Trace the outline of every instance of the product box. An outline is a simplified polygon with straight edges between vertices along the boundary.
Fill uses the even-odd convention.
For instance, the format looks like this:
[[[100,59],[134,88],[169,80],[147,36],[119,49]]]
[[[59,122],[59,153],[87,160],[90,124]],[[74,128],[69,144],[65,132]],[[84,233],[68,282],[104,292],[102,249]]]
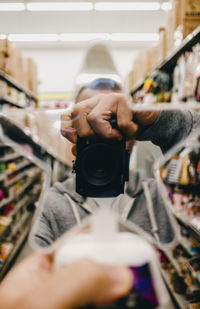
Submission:
[[[2,52],[3,53],[5,57],[9,57],[11,55],[13,48],[15,44],[11,42],[7,39],[0,39],[0,52]]]
[[[0,70],[3,70],[4,72],[5,64],[5,57],[4,53],[0,51]]]
[[[6,97],[7,95],[7,83],[5,81],[1,80],[0,81],[0,97]]]
[[[28,84],[30,90],[36,95],[37,95],[37,88],[38,84],[37,77],[37,66],[34,61],[30,58],[27,58],[27,63]]]
[[[198,0],[178,0],[174,1],[176,3],[175,18],[175,35],[174,33],[175,41],[175,45],[178,46],[184,38],[197,28],[200,24],[200,1]]]
[[[175,46],[181,45],[180,44],[184,38],[185,38],[191,33],[200,25],[200,21],[196,20],[184,20],[182,24],[178,26],[174,34],[175,40]]]
[[[186,20],[184,19],[191,20],[200,20],[200,1],[198,0],[179,0],[181,4],[180,9],[181,7],[180,15],[181,13],[181,20]]]

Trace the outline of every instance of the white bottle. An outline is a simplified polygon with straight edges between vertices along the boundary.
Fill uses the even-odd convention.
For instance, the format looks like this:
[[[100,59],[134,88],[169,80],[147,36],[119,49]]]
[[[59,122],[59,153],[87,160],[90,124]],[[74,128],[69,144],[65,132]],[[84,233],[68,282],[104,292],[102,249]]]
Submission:
[[[116,222],[113,221],[113,214],[107,213],[105,218],[105,211],[93,216],[93,233],[89,234],[79,234],[68,240],[57,251],[55,257],[55,267],[57,268],[82,258],[88,258],[97,262],[109,264],[120,264],[128,267],[132,270],[134,278],[134,286],[132,292],[124,301],[123,305],[112,305],[112,308],[139,308],[143,309],[166,308],[169,297],[160,274],[159,267],[159,263],[156,252],[144,239],[137,235],[129,232],[115,232]],[[98,233],[98,230],[103,232]]]

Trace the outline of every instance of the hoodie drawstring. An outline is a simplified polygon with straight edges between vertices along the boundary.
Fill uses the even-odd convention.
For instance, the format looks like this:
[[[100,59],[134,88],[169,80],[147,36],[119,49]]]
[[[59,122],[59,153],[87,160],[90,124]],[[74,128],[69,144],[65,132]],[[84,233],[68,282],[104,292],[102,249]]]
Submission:
[[[81,222],[80,216],[78,211],[77,209],[77,205],[75,203],[70,197],[67,193],[64,193],[64,195],[67,199],[71,207],[73,213],[77,222],[78,226],[80,226]]]
[[[152,227],[152,232],[156,240],[159,242],[158,227],[156,221],[153,205],[152,199],[151,196],[148,185],[149,184],[145,181],[143,181],[142,184],[144,191],[145,196],[147,205],[147,209],[149,214],[150,220]]]

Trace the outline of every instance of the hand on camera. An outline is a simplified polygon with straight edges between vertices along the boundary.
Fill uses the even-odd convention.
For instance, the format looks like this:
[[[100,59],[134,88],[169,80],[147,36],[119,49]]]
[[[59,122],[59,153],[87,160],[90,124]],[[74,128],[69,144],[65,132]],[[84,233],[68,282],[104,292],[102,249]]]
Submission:
[[[155,111],[134,111],[129,106],[125,95],[120,93],[112,93],[108,94],[99,94],[75,105],[73,112],[69,114],[62,115],[61,120],[62,123],[61,128],[61,134],[73,143],[76,143],[78,134],[81,137],[88,137],[96,135],[100,136],[104,138],[109,138],[117,140],[121,140],[123,135],[128,140],[136,139],[139,127],[142,126],[148,126],[155,122],[161,112]],[[109,121],[112,115],[116,115],[118,129],[113,129]]]

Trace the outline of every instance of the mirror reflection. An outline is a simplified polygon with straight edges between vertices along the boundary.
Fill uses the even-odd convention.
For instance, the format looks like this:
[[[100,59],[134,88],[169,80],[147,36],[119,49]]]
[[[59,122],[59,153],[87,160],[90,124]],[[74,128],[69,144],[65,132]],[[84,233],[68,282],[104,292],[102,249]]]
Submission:
[[[120,216],[123,220],[133,222],[150,235],[161,245],[172,244],[177,235],[176,230],[177,226],[168,206],[163,193],[154,177],[153,168],[154,162],[165,154],[178,143],[182,141],[198,128],[200,124],[199,113],[191,110],[135,110],[130,105],[123,87],[114,65],[109,51],[104,44],[96,44],[89,49],[86,55],[82,70],[77,78],[76,95],[73,107],[63,112],[61,116],[61,133],[65,139],[71,142],[71,150],[74,156],[72,171],[62,182],[56,182],[46,193],[46,198],[36,221],[32,239],[41,247],[49,246],[75,225],[79,225],[82,220],[105,205]],[[86,77],[86,82],[80,83],[82,77]],[[105,72],[103,70],[106,63]]]

